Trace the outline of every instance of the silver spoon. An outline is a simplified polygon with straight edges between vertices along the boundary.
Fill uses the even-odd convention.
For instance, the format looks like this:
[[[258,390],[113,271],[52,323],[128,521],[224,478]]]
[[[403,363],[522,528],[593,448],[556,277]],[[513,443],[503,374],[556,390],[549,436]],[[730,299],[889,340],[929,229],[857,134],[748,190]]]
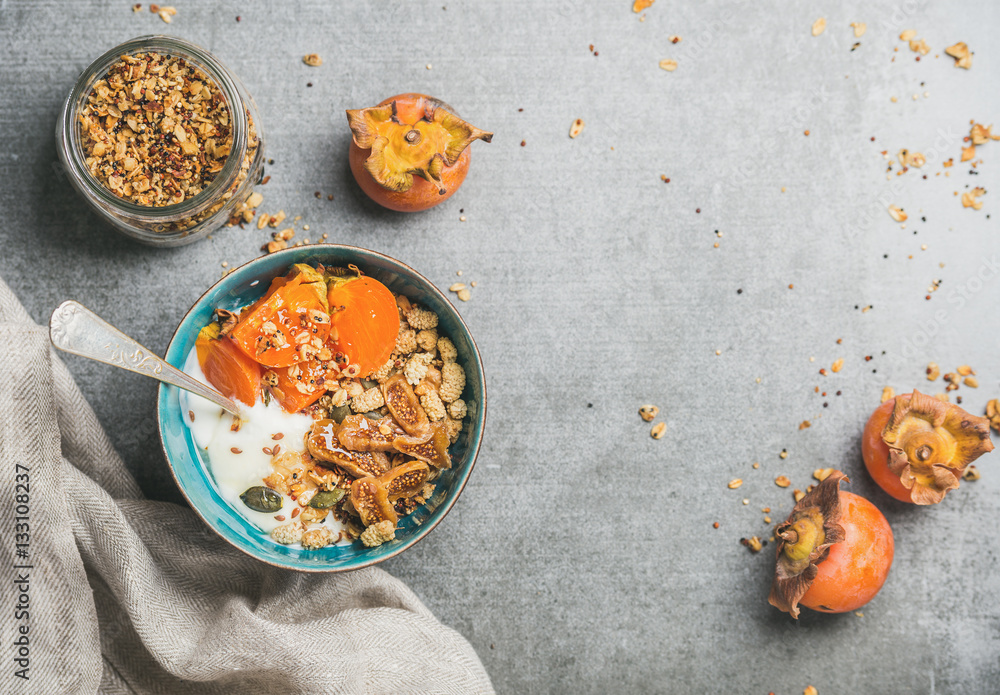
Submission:
[[[239,404],[174,367],[154,353],[120,331],[78,302],[70,300],[58,306],[50,317],[50,338],[53,345],[60,350],[151,377],[203,397],[236,416],[241,418],[241,409]]]

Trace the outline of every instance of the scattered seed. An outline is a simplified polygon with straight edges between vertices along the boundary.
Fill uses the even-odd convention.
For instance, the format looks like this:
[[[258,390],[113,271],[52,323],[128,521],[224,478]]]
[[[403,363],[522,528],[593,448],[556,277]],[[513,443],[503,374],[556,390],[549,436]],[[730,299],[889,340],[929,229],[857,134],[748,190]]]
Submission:
[[[230,451],[234,454],[241,454],[243,450],[237,447],[231,447]]]
[[[659,408],[656,405],[648,404],[640,407],[639,412],[638,410],[640,416],[644,421],[649,422],[653,420],[659,412]]]
[[[453,283],[449,288],[449,291],[454,292],[458,292],[468,287],[463,283]]]
[[[806,493],[796,488],[793,492],[793,497],[796,503],[797,502],[804,498]]]
[[[728,484],[728,489],[738,489],[743,483],[743,479],[738,478],[731,480]]]
[[[650,433],[652,438],[659,440],[663,437],[666,429],[666,425],[665,422],[660,422],[653,426]]]
[[[838,373],[842,369],[844,362],[844,358],[839,358],[835,360],[831,367],[831,369],[834,373]]]
[[[926,377],[928,381],[935,381],[940,375],[940,370],[939,366],[935,363],[931,361],[926,368]]]
[[[583,131],[585,124],[582,119],[577,118],[573,122],[569,131],[569,138],[576,138]]]
[[[867,27],[866,23],[860,22],[853,22],[849,25],[853,28],[855,37],[859,38],[865,34]]]
[[[890,205],[888,209],[889,213],[896,222],[903,222],[908,219],[908,215],[900,208],[894,205]]]
[[[967,386],[971,388],[978,388],[979,384],[978,380],[973,376],[968,376],[964,378],[963,383]]]
[[[669,72],[673,72],[677,69],[678,65],[677,61],[673,59],[664,59],[659,62],[659,67],[664,70]]]
[[[811,32],[814,37],[821,35],[825,31],[826,25],[826,18],[821,17],[812,24]]]
[[[780,487],[785,488],[789,487],[791,483],[790,479],[784,475],[780,476],[775,479],[775,484]]]
[[[720,527],[720,523],[716,521],[716,522],[713,523],[713,528],[717,529]]]
[[[784,459],[786,459],[788,456],[787,450],[783,449],[779,454],[779,458]]]
[[[271,440],[277,441],[283,439],[284,435],[285,434],[278,432],[280,433],[273,434],[271,438],[273,439]]]
[[[974,464],[970,464],[962,475],[963,480],[971,481],[975,481],[981,479],[981,475],[977,468]]]
[[[967,376],[975,373],[969,365],[961,365],[956,370],[959,374],[963,376]]]
[[[195,422],[195,413],[191,410],[189,410],[188,413],[189,418],[191,422]]]

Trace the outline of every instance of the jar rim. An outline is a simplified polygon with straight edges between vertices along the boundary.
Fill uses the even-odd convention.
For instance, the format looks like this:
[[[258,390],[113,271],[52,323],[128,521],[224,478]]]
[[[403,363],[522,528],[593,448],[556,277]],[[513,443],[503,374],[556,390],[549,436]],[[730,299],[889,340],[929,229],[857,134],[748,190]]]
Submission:
[[[247,146],[249,126],[244,103],[235,79],[224,65],[207,50],[180,38],[159,34],[139,36],[120,44],[105,52],[81,72],[64,105],[62,114],[64,146],[70,165],[76,169],[80,180],[86,182],[88,190],[104,202],[135,218],[155,223],[167,222],[192,216],[213,203],[220,190],[225,191],[239,175]],[[82,147],[78,117],[82,99],[89,95],[94,83],[103,78],[112,64],[122,56],[151,51],[181,56],[206,73],[223,93],[230,107],[230,118],[232,125],[232,141],[230,153],[218,175],[196,195],[179,203],[163,206],[143,206],[116,196],[108,187],[94,176],[86,165]]]

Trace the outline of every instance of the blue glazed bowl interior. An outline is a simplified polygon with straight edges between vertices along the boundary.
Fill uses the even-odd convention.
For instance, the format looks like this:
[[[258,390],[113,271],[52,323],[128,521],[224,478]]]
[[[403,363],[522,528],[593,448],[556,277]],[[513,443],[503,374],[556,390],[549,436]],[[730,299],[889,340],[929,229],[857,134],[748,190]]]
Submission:
[[[357,265],[364,273],[378,279],[396,293],[404,295],[439,314],[439,331],[453,340],[466,375],[464,398],[470,407],[460,438],[450,449],[454,465],[435,481],[436,490],[427,503],[400,520],[394,541],[369,549],[357,543],[308,551],[276,543],[224,501],[183,417],[178,388],[161,383],[158,396],[158,423],[163,449],[176,481],[194,510],[224,539],[255,558],[281,567],[309,571],[340,571],[360,568],[390,558],[420,540],[445,516],[461,492],[475,463],[485,422],[485,383],[481,360],[473,338],[456,310],[439,290],[412,269],[382,254],[354,247],[334,245],[312,245],[290,249],[256,259],[235,270],[211,287],[182,319],[166,351],[166,360],[175,367],[182,368],[201,328],[211,322],[215,308],[237,310],[261,297],[274,276],[283,275],[295,263],[323,264],[329,266]]]

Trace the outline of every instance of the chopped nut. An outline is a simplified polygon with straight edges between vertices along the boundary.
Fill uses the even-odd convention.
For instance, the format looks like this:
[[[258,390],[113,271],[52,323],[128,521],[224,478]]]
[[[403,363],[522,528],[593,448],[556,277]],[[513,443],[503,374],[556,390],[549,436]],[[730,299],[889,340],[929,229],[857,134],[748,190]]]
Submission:
[[[455,283],[451,285],[448,289],[452,292],[459,292],[467,287],[465,283],[458,282],[460,283]]]
[[[912,52],[918,52],[922,55],[927,55],[931,49],[929,47],[923,39],[918,40],[914,39],[909,41],[909,46]]]
[[[970,464],[962,475],[963,480],[971,481],[975,481],[981,479],[981,475],[978,469],[974,464]]]
[[[651,404],[643,405],[639,410],[639,415],[644,421],[649,422],[653,420],[659,412],[659,408]]]
[[[974,158],[975,154],[975,146],[971,144],[970,146],[962,149],[962,154],[960,160],[962,162],[968,161]]]
[[[307,54],[303,57],[303,62],[307,65],[315,67],[321,66],[323,62],[321,57],[315,53]]]
[[[867,27],[866,23],[862,22],[853,22],[849,25],[853,28],[855,37],[859,38],[865,34]]]
[[[971,388],[978,388],[979,384],[978,380],[973,376],[968,376],[964,378],[963,383],[967,386]]]
[[[804,497],[806,493],[796,488],[793,492],[793,497],[796,503]]]
[[[926,377],[928,381],[935,381],[940,375],[940,369],[937,363],[932,362],[927,365],[926,370]]]
[[[821,17],[813,23],[811,30],[812,36],[818,36],[823,33],[826,27],[826,18]]]
[[[959,375],[966,376],[970,375],[975,373],[969,365],[960,365],[956,370]]]
[[[288,241],[294,237],[295,233],[293,228],[290,227],[273,234],[273,239],[281,241]]]
[[[160,7],[157,13],[162,21],[168,24],[172,22],[172,17],[176,15],[178,11],[173,7],[168,6],[164,7]]]
[[[784,475],[780,476],[775,479],[775,484],[780,487],[785,488],[789,487],[791,483],[790,479]]]
[[[678,65],[677,61],[673,59],[664,59],[659,62],[659,67],[664,70],[669,72],[673,72],[677,69]]]
[[[257,229],[262,230],[267,226],[269,219],[269,215],[259,214],[257,224]]]
[[[813,475],[814,478],[821,482],[831,475],[835,469],[831,468],[823,468],[814,470]]]
[[[811,422],[808,420],[803,420],[799,425],[798,429],[801,431],[802,430],[811,427]]]
[[[899,37],[902,41],[908,42],[916,37],[917,31],[913,29],[909,29],[902,32]]]
[[[894,389],[890,386],[885,386],[882,391],[881,398],[881,402],[883,403],[895,397],[895,393]]]
[[[762,547],[762,543],[759,537],[753,536],[748,539],[741,539],[741,543],[750,549],[751,552],[756,553],[761,551]]]
[[[788,458],[788,454],[786,450],[782,450],[779,454],[779,458],[784,459]]]
[[[267,243],[265,247],[268,253],[274,253],[284,249],[288,246],[286,241],[282,240],[276,240]]]
[[[834,361],[830,369],[835,373],[839,372],[842,368],[844,363],[844,358],[839,358]]]
[[[896,222],[903,222],[908,219],[908,215],[900,208],[894,205],[890,205],[888,209],[889,213]]]
[[[569,137],[574,139],[581,133],[584,128],[585,124],[582,119],[577,118],[573,122],[569,131]]]
[[[468,302],[471,298],[471,294],[470,290],[466,289],[462,289],[457,292],[457,295],[460,300],[464,302]]]
[[[731,480],[728,484],[728,489],[738,489],[743,483],[743,479],[738,478]]]
[[[652,427],[650,434],[652,438],[659,440],[663,437],[666,429],[666,423],[661,421]]]

